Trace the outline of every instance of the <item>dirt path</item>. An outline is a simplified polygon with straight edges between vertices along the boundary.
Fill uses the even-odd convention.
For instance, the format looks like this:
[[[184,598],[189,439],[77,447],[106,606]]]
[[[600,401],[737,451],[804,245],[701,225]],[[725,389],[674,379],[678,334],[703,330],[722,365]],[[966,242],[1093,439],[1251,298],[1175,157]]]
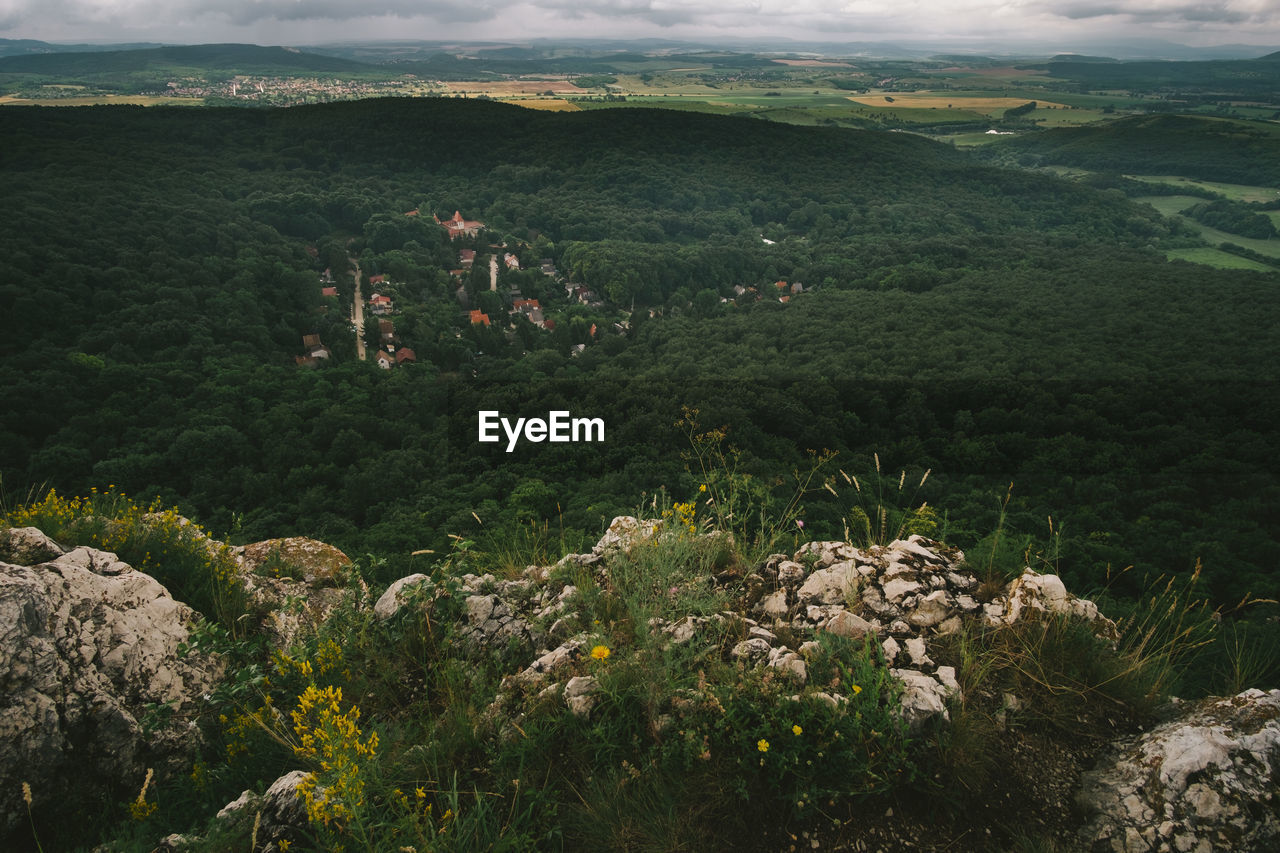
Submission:
[[[498,259],[496,254],[492,254],[490,257],[490,287],[491,291],[497,291],[498,269]]]

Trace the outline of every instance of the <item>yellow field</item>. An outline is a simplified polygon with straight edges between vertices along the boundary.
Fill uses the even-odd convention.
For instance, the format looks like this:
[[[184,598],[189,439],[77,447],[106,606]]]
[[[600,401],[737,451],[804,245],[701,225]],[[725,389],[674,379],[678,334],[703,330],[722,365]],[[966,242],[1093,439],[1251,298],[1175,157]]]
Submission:
[[[849,100],[868,106],[879,107],[917,109],[945,108],[962,109],[988,114],[1020,106],[1033,99],[1025,98],[983,97],[966,97],[959,95],[938,95],[926,92],[912,93],[890,94],[891,101],[887,101],[885,95],[870,95],[850,96]],[[1039,107],[1068,108],[1065,104],[1035,99]]]
[[[0,96],[0,105],[80,106],[110,104],[128,104],[149,106],[153,105],[174,104],[194,105],[200,103],[199,99],[152,96],[127,96],[103,95],[99,96],[44,99],[27,99],[10,96]]]
[[[542,98],[544,99],[507,99],[502,102],[509,103],[531,109],[554,111],[581,111],[579,106],[564,99]]]

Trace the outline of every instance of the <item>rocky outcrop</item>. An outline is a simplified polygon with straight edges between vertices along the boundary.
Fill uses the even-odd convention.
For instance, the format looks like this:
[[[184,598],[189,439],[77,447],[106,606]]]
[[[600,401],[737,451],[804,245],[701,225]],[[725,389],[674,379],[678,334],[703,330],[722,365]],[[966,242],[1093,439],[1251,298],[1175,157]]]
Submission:
[[[196,745],[189,723],[206,693],[220,680],[220,661],[197,652],[181,655],[178,648],[188,640],[195,613],[172,598],[161,583],[123,563],[112,553],[81,547],[32,566],[0,562],[0,776],[14,782],[0,789],[0,827],[7,830],[26,817],[18,782],[28,781],[38,809],[43,802],[67,809],[106,790],[139,786],[147,768],[162,768]],[[61,549],[21,531],[22,548],[9,547],[9,556],[43,557]]]
[[[302,581],[314,588],[342,585],[346,578],[346,571],[351,564],[349,557],[339,549],[320,541],[303,537],[291,537],[268,540],[234,548],[234,552],[246,572],[269,577],[287,577]]]
[[[1115,627],[1092,603],[1068,594],[1058,578],[1028,570],[985,605],[976,598],[980,584],[960,551],[917,536],[862,550],[844,542],[810,542],[793,554],[774,554],[740,580],[746,591],[741,612],[685,618],[669,624],[657,619],[651,626],[676,643],[688,642],[710,620],[740,625],[744,636],[729,648],[729,655],[755,666],[773,668],[802,686],[807,680],[807,658],[819,633],[879,642],[890,671],[900,684],[903,717],[915,728],[936,717],[949,719],[948,702],[963,695],[954,668],[937,665],[928,652],[931,638],[960,631],[965,619],[987,627],[1007,626],[1035,614],[1061,614],[1091,621],[1100,637],[1115,637]],[[576,588],[566,583],[551,584],[552,568],[530,566],[518,580],[499,581],[492,576],[464,575],[453,592],[422,574],[395,581],[374,607],[380,619],[392,619],[410,601],[433,612],[441,596],[457,596],[463,603],[462,641],[476,650],[521,647],[531,652],[523,671],[507,679],[495,703],[495,713],[517,693],[565,689],[555,676],[576,677],[570,664],[581,657],[583,636],[568,639],[571,611]],[[616,517],[590,553],[564,556],[556,565],[588,568],[604,580],[611,558],[655,538],[673,535],[660,520]],[[591,702],[574,702],[575,713],[589,713]],[[777,639],[783,631],[792,638],[793,648]],[[543,638],[554,641],[538,649]]]
[[[1213,698],[1191,703],[1174,703],[1173,718],[1140,736],[1121,743],[1112,758],[1086,775],[1079,801],[1093,816],[1081,833],[1082,850],[1123,853],[1208,853],[1225,850],[1260,853],[1280,849],[1280,690],[1262,691],[1254,689],[1229,698]]]

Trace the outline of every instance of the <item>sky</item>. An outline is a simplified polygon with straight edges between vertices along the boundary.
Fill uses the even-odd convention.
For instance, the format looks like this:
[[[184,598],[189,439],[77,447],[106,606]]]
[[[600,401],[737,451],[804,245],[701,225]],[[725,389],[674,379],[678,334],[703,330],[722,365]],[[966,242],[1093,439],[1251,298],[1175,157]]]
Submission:
[[[1198,47],[1222,44],[1280,45],[1280,0],[839,0],[458,0],[0,0],[0,37],[51,41],[208,43],[215,42],[298,45],[380,39],[484,41],[566,37],[645,38],[710,41],[719,38],[782,38],[828,41],[940,41],[975,47],[988,40],[1076,43],[1125,37],[1159,39]]]

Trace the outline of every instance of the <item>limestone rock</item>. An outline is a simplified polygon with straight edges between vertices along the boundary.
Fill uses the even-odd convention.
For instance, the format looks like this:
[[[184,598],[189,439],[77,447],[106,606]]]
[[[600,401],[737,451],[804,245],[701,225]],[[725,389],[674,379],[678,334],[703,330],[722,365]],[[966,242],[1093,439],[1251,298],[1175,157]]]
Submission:
[[[305,771],[295,770],[276,779],[267,789],[260,801],[261,818],[259,833],[259,842],[275,842],[283,839],[300,840],[309,829],[305,803],[297,788],[311,775]]]
[[[577,716],[587,716],[598,700],[594,694],[600,689],[595,676],[576,676],[567,682],[564,689],[563,697],[571,712]]]
[[[389,620],[396,615],[413,594],[422,588],[429,597],[434,585],[428,575],[417,573],[399,579],[392,583],[374,605],[374,614],[381,621]]]
[[[804,566],[799,562],[788,560],[784,560],[777,565],[777,577],[778,583],[784,586],[793,586],[800,583],[804,579],[806,570]]]
[[[0,561],[27,566],[34,565],[54,559],[66,553],[64,549],[38,529],[33,527],[13,528],[0,530]]]
[[[843,561],[828,568],[815,571],[806,579],[797,592],[797,599],[804,604],[837,604],[845,601],[847,597],[857,593],[859,577],[856,566],[852,561]]]
[[[904,669],[891,669],[890,673],[904,684],[901,699],[901,704],[903,715],[913,729],[918,728],[928,719],[938,716],[949,722],[950,718],[945,702],[960,689],[954,677],[954,668],[943,667],[938,669],[940,677],[936,679],[918,670]],[[945,675],[941,670],[949,670]]]
[[[1234,696],[1183,703],[1175,718],[1119,745],[1113,757],[1086,775],[1079,800],[1094,815],[1080,833],[1085,849],[1101,851],[1194,850],[1270,851],[1280,848],[1280,689],[1267,692],[1251,689]],[[1161,824],[1159,839],[1145,837],[1156,822]]]
[[[807,665],[802,657],[784,646],[771,649],[768,655],[767,665],[772,668],[779,669],[790,674],[802,683],[807,680]]]
[[[122,563],[113,553],[79,548],[33,567],[0,563],[0,777],[15,782],[0,788],[0,833],[27,819],[18,781],[28,781],[38,800],[67,809],[91,802],[115,786],[137,786],[149,766],[161,774],[196,745],[196,733],[185,724],[221,677],[222,662],[198,651],[179,657],[178,646],[188,641],[196,616],[189,607],[174,600],[157,580]],[[172,710],[161,716],[149,710],[161,706]]]
[[[764,616],[779,619],[784,618],[789,611],[787,593],[785,589],[779,589],[762,599],[760,603],[760,608]]]
[[[995,602],[984,606],[988,625],[1013,624],[1027,613],[1046,612],[1072,616],[1090,622],[1097,636],[1112,640],[1119,639],[1119,634],[1114,622],[1100,614],[1095,604],[1091,601],[1079,598],[1067,592],[1060,578],[1053,574],[1042,575],[1027,567],[1021,576],[1013,581],[1007,589],[1007,593]]]
[[[841,610],[827,621],[823,629],[835,635],[852,639],[859,639],[869,634],[874,635],[877,631],[877,627],[872,623],[846,610]]]
[[[663,521],[656,519],[647,519],[641,520],[631,516],[618,516],[613,519],[605,533],[592,548],[593,555],[601,556],[622,551],[628,551],[638,543],[652,538],[662,529]]]
[[[290,537],[268,540],[235,548],[234,552],[247,573],[264,573],[272,577],[295,577],[314,587],[339,585],[343,582],[346,568],[351,565],[351,560],[340,549],[319,541],[303,537]]]
[[[465,600],[468,627],[459,633],[460,639],[477,650],[488,649],[499,650],[513,642],[531,649],[534,645],[537,635],[530,623],[515,614],[510,606],[497,595],[469,595]]]

